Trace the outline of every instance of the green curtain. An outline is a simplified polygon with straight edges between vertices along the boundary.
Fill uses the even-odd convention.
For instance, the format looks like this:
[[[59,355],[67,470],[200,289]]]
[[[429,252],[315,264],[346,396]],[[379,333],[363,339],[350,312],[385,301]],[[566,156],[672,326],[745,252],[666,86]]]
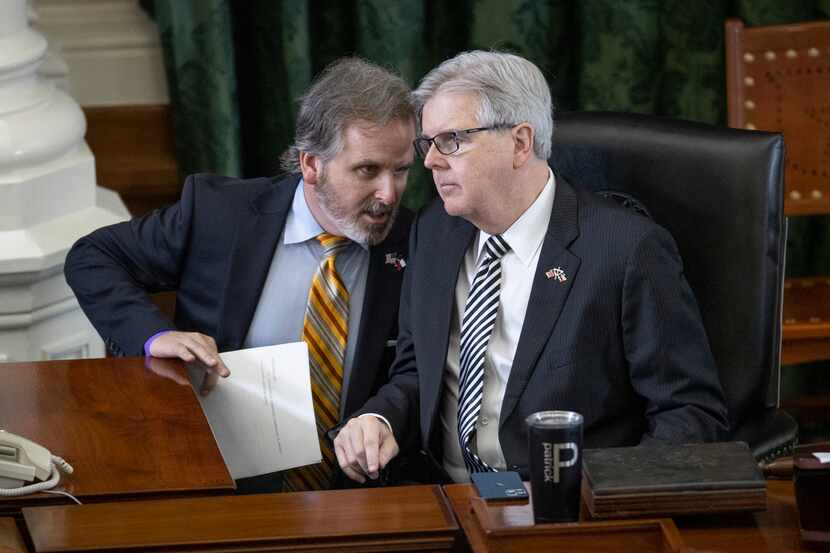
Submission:
[[[542,68],[553,89],[556,109],[613,110],[660,114],[716,124],[725,124],[724,44],[723,21],[730,16],[740,16],[749,26],[830,18],[830,0],[512,0],[190,0],[142,0],[159,23],[175,115],[178,160],[183,173],[204,171],[243,176],[276,174],[279,155],[291,140],[296,100],[319,70],[337,57],[354,53],[397,70],[413,86],[430,67],[460,51],[476,48],[508,49],[524,55]],[[789,274],[830,273],[830,220],[814,217],[792,220],[788,264]],[[414,171],[404,202],[415,209],[434,196],[430,178],[421,170]]]
[[[390,0],[141,0],[141,4],[157,19],[161,35],[176,126],[177,156],[182,173],[209,172],[240,176],[276,175],[279,155],[291,141],[297,98],[321,69],[339,56],[356,54],[397,70],[413,87],[430,68],[461,51],[478,48],[511,50],[530,59],[542,69],[551,85],[557,110],[609,110],[651,113],[715,124],[726,124],[723,23],[727,17],[738,16],[749,26],[787,23],[830,18],[830,0]],[[830,217],[797,217],[790,220],[787,263],[788,275],[830,274]],[[828,363],[821,363],[808,370],[787,369],[784,373],[784,395],[792,395],[829,388],[823,375]],[[431,178],[417,163],[403,203],[417,209],[434,196]],[[800,420],[805,433],[812,423],[809,417]]]

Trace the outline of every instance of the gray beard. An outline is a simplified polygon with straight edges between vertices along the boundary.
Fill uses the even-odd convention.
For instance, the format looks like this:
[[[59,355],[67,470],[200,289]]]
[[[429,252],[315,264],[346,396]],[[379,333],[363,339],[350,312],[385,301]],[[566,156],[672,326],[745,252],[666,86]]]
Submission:
[[[347,238],[362,245],[376,245],[385,239],[394,223],[398,211],[397,206],[389,213],[389,218],[384,225],[361,225],[358,219],[364,212],[384,211],[371,205],[362,205],[357,217],[353,217],[343,211],[337,204],[330,192],[330,184],[324,175],[314,190],[317,197],[319,207],[327,217],[334,222]]]

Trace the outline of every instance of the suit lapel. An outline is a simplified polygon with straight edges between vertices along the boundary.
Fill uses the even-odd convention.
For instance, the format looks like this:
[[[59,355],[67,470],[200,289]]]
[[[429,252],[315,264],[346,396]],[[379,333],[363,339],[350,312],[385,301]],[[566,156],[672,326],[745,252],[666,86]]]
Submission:
[[[362,309],[360,326],[354,359],[342,410],[343,414],[350,414],[362,406],[378,375],[372,369],[379,366],[388,335],[388,329],[394,328],[400,292],[401,269],[385,261],[388,254],[398,258],[402,257],[405,250],[405,239],[402,226],[397,226],[386,240],[369,250],[369,263],[365,293]]]
[[[294,194],[298,178],[292,177],[281,181],[252,199],[248,211],[242,214],[237,228],[225,285],[217,335],[217,341],[220,351],[240,349],[247,333],[273,258]]]
[[[435,269],[423,272],[426,276],[422,297],[412,299],[424,303],[423,313],[430,318],[429,324],[421,326],[427,331],[423,337],[430,346],[422,350],[428,351],[428,358],[418,361],[421,397],[424,402],[421,406],[422,428],[425,437],[429,437],[434,426],[440,394],[443,384],[443,377],[448,347],[450,328],[455,302],[455,289],[464,257],[476,233],[476,228],[464,219],[453,217],[446,232],[436,233],[442,243],[429,245],[431,252],[441,252],[440,257],[426,256],[420,260],[430,262]]]
[[[557,175],[557,187],[549,225],[543,242],[520,337],[504,396],[500,418],[500,428],[513,411],[528,382],[540,354],[552,333],[577,274],[581,260],[566,249],[578,235],[578,204],[575,191],[562,177]]]

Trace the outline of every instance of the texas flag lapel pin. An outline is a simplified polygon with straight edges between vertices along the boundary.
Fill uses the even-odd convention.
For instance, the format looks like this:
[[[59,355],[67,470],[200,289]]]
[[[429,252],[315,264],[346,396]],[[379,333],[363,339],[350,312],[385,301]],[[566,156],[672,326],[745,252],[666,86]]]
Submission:
[[[397,271],[401,271],[406,265],[406,261],[396,252],[391,253],[386,253],[385,258],[385,264],[392,265]]]
[[[545,276],[549,279],[554,279],[561,283],[567,282],[567,277],[564,271],[559,267],[555,267],[545,272]]]

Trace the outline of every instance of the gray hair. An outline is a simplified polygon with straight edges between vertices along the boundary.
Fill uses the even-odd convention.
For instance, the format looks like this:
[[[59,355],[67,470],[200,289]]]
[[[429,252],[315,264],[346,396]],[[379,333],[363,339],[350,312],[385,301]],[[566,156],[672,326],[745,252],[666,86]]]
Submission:
[[[375,64],[359,58],[351,57],[337,60],[325,68],[300,101],[295,128],[295,142],[280,156],[282,170],[293,173],[300,173],[299,156],[301,151],[320,157],[324,163],[334,158],[343,149],[343,131],[348,124],[358,120],[379,126],[384,126],[394,119],[415,120],[409,86],[398,76]]]
[[[435,95],[441,92],[477,94],[480,100],[477,116],[478,124],[482,126],[513,125],[527,121],[534,130],[534,154],[545,161],[550,157],[553,131],[553,108],[549,86],[540,69],[527,59],[509,53],[477,50],[462,53],[444,62],[425,76],[413,94],[419,119],[424,105]]]

